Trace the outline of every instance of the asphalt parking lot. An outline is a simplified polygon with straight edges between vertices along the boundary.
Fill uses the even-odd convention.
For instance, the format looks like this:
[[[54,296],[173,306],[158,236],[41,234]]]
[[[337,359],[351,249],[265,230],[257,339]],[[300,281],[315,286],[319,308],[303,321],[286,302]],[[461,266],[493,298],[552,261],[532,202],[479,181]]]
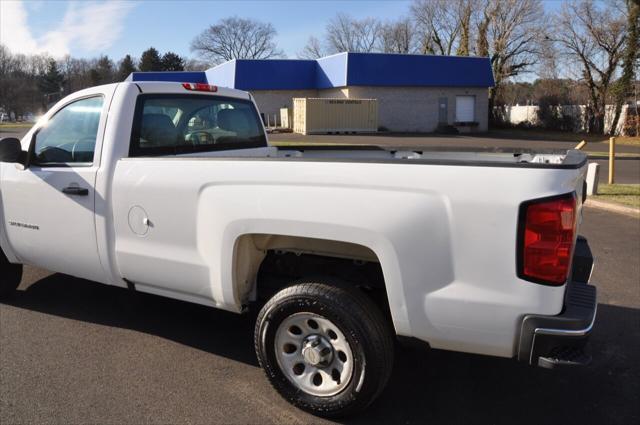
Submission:
[[[251,316],[241,316],[150,295],[138,294],[28,267],[18,293],[12,300],[0,304],[0,424],[29,423],[315,423],[325,422],[291,407],[273,391],[257,365],[253,351]],[[639,424],[640,420],[640,220],[587,208],[581,233],[588,238],[598,262],[592,278],[599,291],[598,321],[591,340],[594,363],[587,368],[559,371],[528,368],[511,360],[433,350],[398,350],[392,381],[376,403],[363,415],[343,423],[488,423],[575,424],[594,423]]]
[[[387,132],[341,135],[337,134],[325,135],[303,135],[295,133],[275,133],[269,135],[269,140],[273,142],[304,143],[312,144],[317,143],[400,146],[430,146],[441,147],[450,146],[474,148],[479,146],[505,148],[566,149],[571,149],[577,145],[581,136],[576,133],[574,141],[559,140],[553,136],[532,132],[530,136],[523,135],[524,133],[513,133],[496,131],[487,133],[449,135],[432,133],[393,133]],[[608,143],[588,143],[584,149],[590,152],[608,154],[609,148]],[[616,152],[620,153],[640,155],[640,146],[616,144]]]

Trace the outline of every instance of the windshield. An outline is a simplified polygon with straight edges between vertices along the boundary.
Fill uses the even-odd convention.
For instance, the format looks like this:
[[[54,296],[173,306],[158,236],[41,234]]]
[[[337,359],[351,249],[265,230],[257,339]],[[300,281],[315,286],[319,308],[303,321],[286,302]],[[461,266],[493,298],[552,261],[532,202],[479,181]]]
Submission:
[[[202,152],[225,149],[235,149],[266,146],[266,137],[258,114],[252,102],[248,100],[206,95],[140,95],[137,102],[129,156],[173,155],[196,152]]]

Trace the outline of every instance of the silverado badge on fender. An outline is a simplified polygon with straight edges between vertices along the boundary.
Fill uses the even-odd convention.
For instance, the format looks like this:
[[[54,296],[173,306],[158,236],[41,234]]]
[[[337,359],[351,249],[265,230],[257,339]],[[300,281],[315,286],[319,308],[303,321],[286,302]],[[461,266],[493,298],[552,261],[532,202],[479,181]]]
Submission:
[[[12,226],[24,228],[34,230],[39,230],[39,226],[37,225],[19,222],[13,221],[9,221],[9,224]]]

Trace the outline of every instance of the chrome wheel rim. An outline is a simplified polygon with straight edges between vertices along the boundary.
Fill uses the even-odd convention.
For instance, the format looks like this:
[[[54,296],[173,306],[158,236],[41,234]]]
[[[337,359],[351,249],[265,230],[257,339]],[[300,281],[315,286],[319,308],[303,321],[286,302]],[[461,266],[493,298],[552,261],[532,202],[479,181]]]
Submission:
[[[352,351],[342,331],[329,320],[319,315],[307,311],[289,316],[281,323],[276,332],[275,343],[275,352],[277,361],[280,368],[289,381],[299,389],[309,394],[317,396],[332,396],[343,390],[351,382],[353,371],[353,356]]]

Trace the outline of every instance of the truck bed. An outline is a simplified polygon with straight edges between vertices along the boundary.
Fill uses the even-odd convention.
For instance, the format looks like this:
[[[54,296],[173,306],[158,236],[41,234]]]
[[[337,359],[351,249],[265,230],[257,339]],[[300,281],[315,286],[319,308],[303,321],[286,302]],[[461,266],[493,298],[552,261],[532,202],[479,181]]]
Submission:
[[[341,162],[360,162],[447,165],[560,169],[579,169],[587,162],[587,155],[581,151],[553,149],[541,150],[521,149],[481,148],[476,149],[444,147],[439,148],[407,147],[384,148],[377,146],[331,146],[294,145],[286,146],[199,153],[180,155],[172,158],[231,158],[254,159],[318,161]]]

